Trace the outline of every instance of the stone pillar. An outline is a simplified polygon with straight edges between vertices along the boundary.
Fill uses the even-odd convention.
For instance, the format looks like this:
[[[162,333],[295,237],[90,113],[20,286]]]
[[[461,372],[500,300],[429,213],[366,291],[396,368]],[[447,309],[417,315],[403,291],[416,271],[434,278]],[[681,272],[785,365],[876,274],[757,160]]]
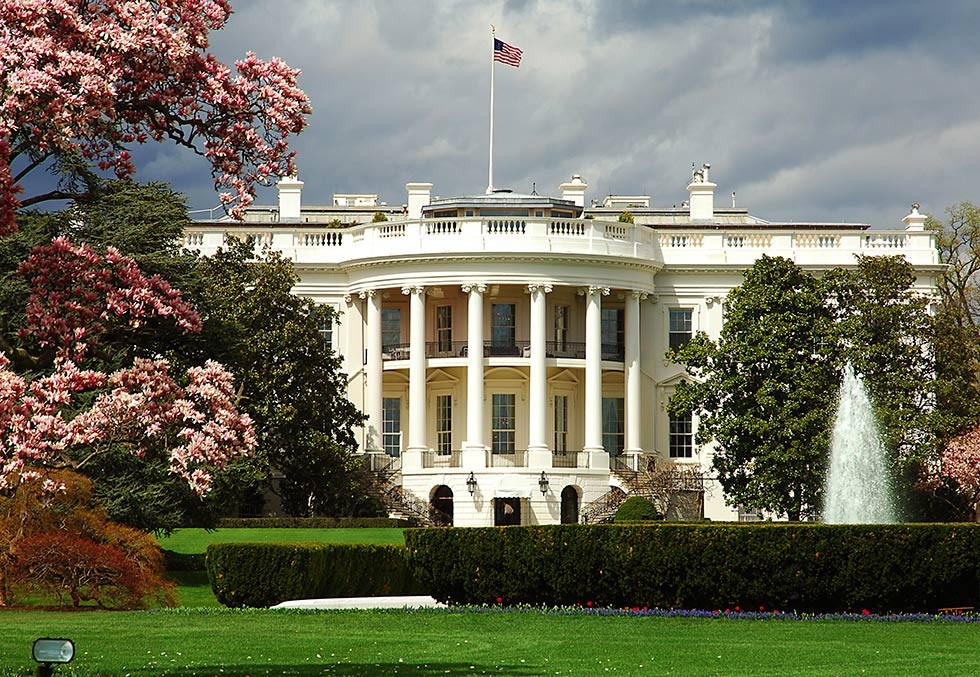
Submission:
[[[365,411],[366,415],[364,447],[366,451],[383,451],[381,434],[382,430],[383,380],[381,303],[381,290],[366,290],[358,295],[366,301],[366,337],[365,341],[366,357],[366,380]]]
[[[484,327],[483,296],[487,288],[485,284],[469,283],[461,286],[462,291],[468,294],[467,363],[467,419],[466,440],[463,444],[461,464],[463,468],[486,468],[486,445],[483,428],[484,420]]]
[[[608,468],[609,458],[602,445],[602,427],[601,414],[602,382],[601,359],[602,354],[601,337],[601,297],[609,295],[609,287],[589,286],[583,290],[586,300],[586,357],[585,380],[585,450],[589,455],[591,468],[597,469]]]
[[[528,466],[532,468],[550,468],[552,463],[550,447],[548,441],[547,410],[546,341],[547,324],[546,317],[546,296],[552,289],[551,285],[537,284],[528,284],[528,291],[531,297],[530,312],[530,374]]]
[[[624,372],[625,388],[625,452],[641,452],[641,374],[640,365],[640,302],[646,298],[648,294],[638,291],[633,291],[626,294],[624,323],[625,339]]]
[[[410,321],[409,410],[409,440],[402,466],[421,468],[421,453],[427,449],[426,442],[426,369],[425,346],[425,288],[421,286],[402,287],[402,293],[410,297]]]

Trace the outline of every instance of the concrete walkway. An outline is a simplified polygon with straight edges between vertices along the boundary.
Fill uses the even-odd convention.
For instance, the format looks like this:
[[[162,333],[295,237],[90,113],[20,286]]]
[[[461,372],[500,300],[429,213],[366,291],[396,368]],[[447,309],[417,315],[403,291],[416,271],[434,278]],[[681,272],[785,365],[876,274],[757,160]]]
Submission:
[[[383,597],[327,598],[285,601],[270,608],[275,609],[297,608],[302,609],[389,609],[446,607],[430,596],[388,596]]]

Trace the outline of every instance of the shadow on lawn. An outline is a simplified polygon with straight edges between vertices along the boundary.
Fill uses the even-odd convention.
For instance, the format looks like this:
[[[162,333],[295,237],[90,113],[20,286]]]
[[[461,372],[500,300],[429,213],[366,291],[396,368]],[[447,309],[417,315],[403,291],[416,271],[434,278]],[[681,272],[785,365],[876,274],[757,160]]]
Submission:
[[[514,665],[497,665],[473,663],[427,663],[397,662],[371,663],[308,664],[296,665],[283,664],[203,666],[181,668],[176,670],[166,669],[165,675],[177,677],[199,676],[203,674],[219,674],[223,677],[258,677],[262,675],[295,675],[299,676],[312,675],[388,675],[401,673],[413,675],[482,674],[491,673],[499,675],[538,675],[543,673],[541,667],[528,664]]]

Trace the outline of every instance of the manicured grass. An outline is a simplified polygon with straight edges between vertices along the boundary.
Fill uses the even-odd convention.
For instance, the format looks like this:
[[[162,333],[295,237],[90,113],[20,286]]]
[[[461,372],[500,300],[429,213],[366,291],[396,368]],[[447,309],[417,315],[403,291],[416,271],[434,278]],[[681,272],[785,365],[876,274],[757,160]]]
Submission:
[[[333,528],[321,529],[291,528],[285,529],[263,528],[220,529],[209,531],[202,529],[189,528],[176,530],[172,535],[158,539],[162,548],[184,554],[204,553],[208,545],[214,543],[245,542],[311,542],[393,544],[404,544],[403,528]]]
[[[717,619],[610,617],[535,613],[411,612],[398,611],[286,612],[213,609],[139,612],[0,612],[0,674],[31,674],[30,645],[39,636],[70,637],[76,642],[77,659],[71,666],[76,675],[206,675],[323,674],[362,675],[404,673],[430,675],[449,673],[530,675],[619,673],[623,674],[830,675],[863,673],[883,675],[974,674],[980,671],[980,624],[817,621],[800,622]]]
[[[221,607],[212,590],[206,572],[202,571],[188,571],[184,572],[168,572],[168,577],[177,583],[178,606],[191,608],[200,607]]]

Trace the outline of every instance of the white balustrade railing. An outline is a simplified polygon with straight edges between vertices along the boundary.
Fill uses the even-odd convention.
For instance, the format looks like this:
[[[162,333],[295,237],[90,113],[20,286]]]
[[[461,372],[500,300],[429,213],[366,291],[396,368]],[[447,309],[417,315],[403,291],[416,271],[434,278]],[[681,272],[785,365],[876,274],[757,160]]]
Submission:
[[[258,248],[269,246],[298,261],[330,263],[398,255],[464,252],[554,252],[589,255],[597,253],[681,265],[709,264],[727,261],[745,263],[765,249],[810,265],[838,265],[851,263],[855,254],[903,254],[915,264],[936,264],[934,236],[927,232],[799,229],[782,226],[749,230],[706,228],[675,228],[663,230],[650,226],[588,219],[548,218],[486,218],[473,217],[372,223],[336,229],[309,224],[281,224],[270,231],[268,225],[241,224],[229,231],[226,224],[194,224],[184,235],[184,245],[210,253],[232,237],[253,243]]]

